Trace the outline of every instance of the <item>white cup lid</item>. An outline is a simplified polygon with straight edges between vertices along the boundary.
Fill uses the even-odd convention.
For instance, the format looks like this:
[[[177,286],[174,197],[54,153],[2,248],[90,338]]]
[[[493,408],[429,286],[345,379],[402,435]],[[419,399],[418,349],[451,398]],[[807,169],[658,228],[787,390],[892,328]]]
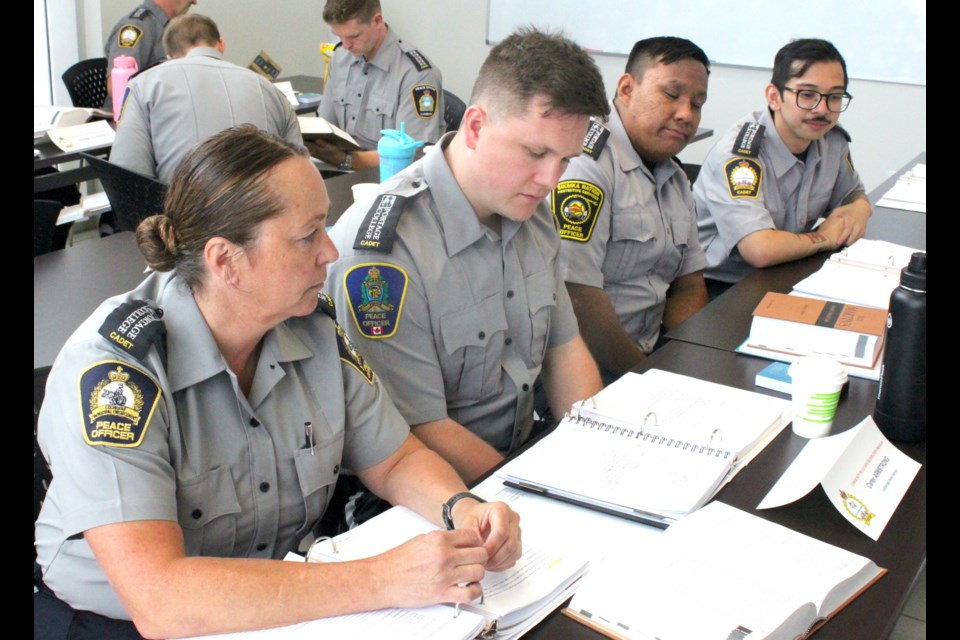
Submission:
[[[788,373],[794,383],[800,382],[802,384],[806,381],[816,381],[823,384],[841,386],[847,382],[848,376],[846,369],[842,364],[835,360],[824,356],[807,356],[799,359],[790,365]]]

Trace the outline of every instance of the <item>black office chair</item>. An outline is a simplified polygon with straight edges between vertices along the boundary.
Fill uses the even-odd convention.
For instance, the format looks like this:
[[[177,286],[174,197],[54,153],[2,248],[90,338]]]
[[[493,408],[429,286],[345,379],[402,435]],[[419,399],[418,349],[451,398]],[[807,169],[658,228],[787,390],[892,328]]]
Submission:
[[[34,200],[34,257],[51,252],[55,233],[58,216],[63,207],[61,202],[54,200]]]
[[[135,172],[92,155],[82,154],[85,160],[90,164],[106,193],[116,220],[116,231],[135,231],[140,221],[152,215],[161,213],[167,189],[166,185],[148,176]]]
[[[454,131],[458,129],[462,120],[466,107],[465,103],[461,99],[451,92],[447,90],[443,90],[444,105],[444,119],[446,127],[446,131]]]
[[[684,172],[685,172],[692,187],[699,173],[701,168],[700,164],[685,163],[681,163]]]
[[[71,98],[73,106],[99,109],[103,107],[107,96],[106,81],[107,62],[106,58],[92,58],[75,63],[62,74],[62,78]]]

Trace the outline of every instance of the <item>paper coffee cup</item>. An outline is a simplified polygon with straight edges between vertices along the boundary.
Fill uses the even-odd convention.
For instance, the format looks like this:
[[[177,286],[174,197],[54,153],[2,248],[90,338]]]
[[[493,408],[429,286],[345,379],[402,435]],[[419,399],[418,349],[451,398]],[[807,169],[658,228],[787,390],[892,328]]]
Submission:
[[[378,183],[358,183],[351,186],[354,202],[371,199],[379,190],[381,185]]]
[[[848,379],[846,369],[837,361],[821,356],[810,356],[798,360],[789,366],[788,372],[792,380],[793,416],[793,432],[802,437],[813,438],[827,435],[831,430],[842,388]]]

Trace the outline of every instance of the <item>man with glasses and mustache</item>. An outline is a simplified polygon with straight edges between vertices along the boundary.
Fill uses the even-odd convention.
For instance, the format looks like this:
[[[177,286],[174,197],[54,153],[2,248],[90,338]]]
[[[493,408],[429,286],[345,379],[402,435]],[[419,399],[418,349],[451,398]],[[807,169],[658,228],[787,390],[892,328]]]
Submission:
[[[753,113],[735,124],[708,154],[694,187],[700,242],[710,264],[705,273],[711,299],[755,269],[795,260],[820,251],[827,251],[850,245],[864,235],[872,209],[850,155],[848,133],[838,126],[839,115],[848,107],[852,96],[847,92],[848,78],[844,58],[830,42],[818,39],[800,39],[789,42],[776,54],[772,77],[765,90],[768,109]]]

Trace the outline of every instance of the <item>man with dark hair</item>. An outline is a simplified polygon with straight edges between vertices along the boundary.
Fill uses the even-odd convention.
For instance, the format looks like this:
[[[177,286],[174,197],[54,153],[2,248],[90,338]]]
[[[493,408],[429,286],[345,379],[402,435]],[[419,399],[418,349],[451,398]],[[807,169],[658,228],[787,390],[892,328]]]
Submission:
[[[126,55],[135,58],[138,70],[144,70],[162,61],[166,58],[162,43],[164,29],[169,20],[187,12],[198,0],[145,0],[140,6],[116,23],[105,43],[104,54],[107,60],[107,97],[104,107],[112,111],[112,98],[111,73],[115,58],[120,55]]]
[[[164,35],[164,44],[172,59],[139,75],[130,81],[114,143],[111,150],[110,161],[168,184],[178,163],[194,145],[214,134],[236,125],[248,123],[300,147],[304,146],[296,114],[284,96],[267,80],[255,72],[223,60],[224,42],[214,21],[205,15],[185,14],[170,20]]]
[[[416,435],[451,463],[468,485],[529,439],[533,424],[534,385],[541,371],[553,412],[558,415],[601,389],[599,373],[582,339],[560,274],[559,235],[545,200],[571,158],[579,155],[590,116],[608,113],[600,72],[588,54],[563,36],[523,29],[496,45],[483,65],[459,131],[447,133],[424,157],[381,186],[381,195],[360,200],[343,214],[330,233],[342,256],[332,267],[326,284],[337,305],[340,323],[381,375],[390,394]]]
[[[385,23],[378,0],[327,0],[322,17],[340,41],[331,59],[322,101],[318,112],[321,117],[351,134],[362,147],[362,151],[346,152],[330,144],[310,141],[308,147],[314,156],[343,170],[358,169],[379,165],[378,143],[383,129],[400,129],[401,121],[405,126],[405,132],[416,140],[431,144],[436,142],[444,131],[442,85],[441,72],[419,50],[403,40]]]
[[[707,92],[709,61],[703,51],[689,40],[673,37],[653,37],[635,43],[611,104],[611,116],[606,126],[595,120],[584,142],[584,153],[572,160],[550,199],[560,229],[565,281],[585,340],[608,383],[626,373],[656,347],[662,328],[671,329],[701,308],[708,300],[701,270],[707,265],[696,235],[696,213],[688,179],[675,156],[691,141],[698,127]]]
[[[855,243],[865,232],[872,209],[850,156],[849,135],[837,124],[841,113],[850,103],[845,60],[831,43],[816,38],[791,41],[776,54],[772,78],[765,91],[768,108],[751,114],[737,122],[707,155],[694,187],[700,239],[710,265],[704,273],[713,297],[755,268],[762,268]]]

